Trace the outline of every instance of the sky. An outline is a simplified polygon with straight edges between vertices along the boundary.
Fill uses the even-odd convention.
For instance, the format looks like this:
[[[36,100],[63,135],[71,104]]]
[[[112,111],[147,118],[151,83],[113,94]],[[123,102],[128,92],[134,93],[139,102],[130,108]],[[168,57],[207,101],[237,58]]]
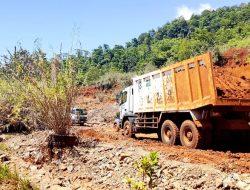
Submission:
[[[19,44],[31,51],[38,47],[42,48],[50,57],[55,53],[59,53],[61,48],[62,52],[69,53],[73,53],[75,49],[80,48],[91,52],[92,50],[100,45],[107,44],[112,48],[116,44],[122,45],[144,32],[155,29],[176,18],[182,15],[185,19],[189,19],[192,14],[200,14],[203,10],[208,9],[212,10],[220,7],[227,6],[237,5],[249,2],[245,0],[236,1],[238,0],[189,0],[185,1],[181,0],[21,0],[12,0],[4,1],[2,0],[0,6],[0,55],[6,54],[8,50],[12,51],[14,47]]]

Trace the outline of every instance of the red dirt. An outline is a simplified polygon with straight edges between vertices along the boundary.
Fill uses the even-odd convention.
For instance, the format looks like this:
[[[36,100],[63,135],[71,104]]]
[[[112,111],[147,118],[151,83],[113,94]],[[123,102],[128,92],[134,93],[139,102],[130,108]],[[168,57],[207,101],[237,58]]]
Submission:
[[[101,133],[91,129],[87,129],[85,130],[79,130],[77,133],[78,136],[81,137],[87,137],[94,138],[96,140],[104,139],[104,135],[101,134]]]
[[[98,89],[98,87],[93,85],[94,86],[83,87],[80,89],[79,90],[79,94],[76,101],[76,105],[82,107],[86,108],[88,110],[99,109],[111,104],[113,104],[116,100],[116,92],[117,94],[120,90],[120,87],[115,87],[111,89],[113,90],[107,90],[101,91],[103,90]]]
[[[79,137],[84,138],[88,137],[96,139],[96,140],[115,144],[119,143],[120,144],[124,144],[124,146],[131,146],[131,145],[136,147],[140,146],[146,150],[153,151],[157,151],[163,153],[167,158],[172,160],[183,161],[184,159],[188,159],[188,162],[192,163],[205,164],[209,164],[214,165],[218,168],[224,171],[229,172],[237,171],[249,173],[250,171],[250,153],[235,153],[219,151],[190,149],[180,146],[169,146],[162,143],[151,137],[156,137],[152,135],[147,135],[141,138],[141,137],[137,139],[127,138],[120,133],[122,132],[115,132],[113,128],[94,128],[82,129],[78,130]]]
[[[80,89],[80,96],[88,97],[92,97],[96,96],[97,92],[99,91],[96,86],[93,85],[93,86],[84,87]]]
[[[219,97],[226,98],[235,98],[250,99],[250,64],[247,59],[249,55],[249,50],[246,48],[242,48],[238,49],[231,49],[224,53],[222,57],[222,61],[221,61],[214,66],[214,71],[215,85],[217,90],[217,94]]]

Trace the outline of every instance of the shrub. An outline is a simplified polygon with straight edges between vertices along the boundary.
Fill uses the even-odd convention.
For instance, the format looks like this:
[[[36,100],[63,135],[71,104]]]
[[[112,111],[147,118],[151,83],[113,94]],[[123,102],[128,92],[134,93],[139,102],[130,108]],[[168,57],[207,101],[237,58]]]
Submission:
[[[47,61],[44,54],[39,50],[31,54],[21,48],[7,59],[6,63],[2,67],[0,77],[0,85],[6,85],[6,90],[0,93],[0,104],[7,102],[10,106],[10,111],[13,119],[17,120],[17,118],[22,119],[26,124],[30,124],[30,118],[32,118],[34,122],[41,124],[59,134],[68,134],[71,124],[70,113],[71,107],[76,96],[76,83],[77,85],[76,76],[76,66],[74,60],[69,57],[64,61],[61,61],[59,57],[55,57],[51,62]]]
[[[23,190],[38,190],[38,188],[34,187],[31,183],[27,178],[23,178],[19,176],[17,172],[11,172],[11,171],[8,166],[9,165],[1,164],[0,165],[0,182],[3,182],[7,180],[11,180],[15,182],[16,186],[17,186],[16,189]]]
[[[146,189],[146,186],[151,189],[155,187],[156,187],[156,182],[158,178],[157,173],[157,172],[160,168],[159,164],[158,163],[158,153],[156,152],[151,152],[149,156],[144,156],[140,158],[140,160],[135,162],[135,167],[139,174],[142,178],[142,181],[135,181],[135,180],[131,178],[127,178],[127,182],[130,188],[133,189],[138,190],[142,190]]]

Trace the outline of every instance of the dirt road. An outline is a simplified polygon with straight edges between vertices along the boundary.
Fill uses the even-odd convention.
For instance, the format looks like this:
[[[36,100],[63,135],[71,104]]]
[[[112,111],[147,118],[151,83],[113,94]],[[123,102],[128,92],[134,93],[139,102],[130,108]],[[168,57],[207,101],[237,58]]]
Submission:
[[[211,150],[196,150],[190,149],[180,146],[168,146],[157,140],[157,135],[155,134],[150,135],[140,134],[134,139],[123,136],[121,131],[116,133],[111,126],[109,127],[86,127],[82,129],[77,129],[80,137],[91,137],[97,140],[114,144],[118,144],[117,143],[136,147],[139,146],[146,150],[151,151],[158,151],[162,153],[166,156],[166,159],[181,161],[186,160],[191,163],[210,164],[223,171],[232,172],[245,172],[250,173],[250,155],[249,150],[243,150],[246,152],[237,152],[237,149],[233,154],[230,150],[226,151],[219,151],[215,149]],[[239,146],[239,151],[243,151],[240,148]]]
[[[4,163],[7,163],[21,175],[26,177],[34,184],[42,190],[73,190],[80,190],[119,189],[121,190],[130,189],[125,178],[130,177],[136,180],[142,180],[137,171],[135,165],[135,161],[139,161],[142,156],[149,155],[150,152],[157,151],[159,155],[159,163],[160,167],[157,173],[156,186],[153,190],[170,189],[235,189],[250,190],[250,153],[236,153],[208,150],[193,150],[184,148],[180,146],[166,146],[159,142],[151,135],[146,137],[141,135],[136,139],[129,139],[125,137],[119,132],[114,132],[113,127],[104,127],[95,125],[91,127],[73,127],[72,132],[79,135],[79,145],[73,148],[55,149],[53,157],[51,161],[43,150],[46,139],[51,132],[49,131],[38,131],[27,135],[19,134],[8,136],[4,142],[10,151],[4,152],[0,151],[0,156]]]

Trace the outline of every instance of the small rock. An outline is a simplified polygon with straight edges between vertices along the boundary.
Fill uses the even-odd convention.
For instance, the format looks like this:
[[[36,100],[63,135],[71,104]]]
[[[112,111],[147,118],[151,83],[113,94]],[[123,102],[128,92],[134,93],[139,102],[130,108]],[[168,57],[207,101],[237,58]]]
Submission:
[[[72,172],[74,168],[74,166],[73,165],[70,165],[67,167],[67,171]]]
[[[37,166],[33,165],[32,166],[31,164],[30,169],[32,172],[37,171]]]
[[[194,189],[200,188],[204,185],[206,181],[203,179],[201,179],[197,181],[193,186]]]
[[[8,156],[4,154],[0,156],[0,160],[1,162],[5,162],[10,160],[9,156]]]
[[[112,177],[112,173],[110,173],[107,175],[107,179],[108,178]]]
[[[41,152],[39,152],[35,157],[35,162],[36,164],[40,164],[43,160],[44,157],[43,156]]]
[[[65,164],[61,164],[59,167],[59,169],[63,171],[67,170],[67,166]]]
[[[215,182],[216,188],[219,188],[223,186],[223,180],[220,178],[216,178]]]
[[[23,156],[23,160],[24,158],[25,160],[30,158],[30,152],[25,152]]]
[[[223,181],[223,187],[226,188],[236,188],[236,181],[240,180],[239,179],[239,178],[238,174],[231,174],[227,176]]]
[[[173,184],[173,186],[177,189],[181,189],[180,183],[177,181],[176,180]]]
[[[250,185],[250,174],[244,174],[240,176],[241,180],[242,181],[243,181],[248,184]]]
[[[123,152],[120,156],[120,161],[122,161],[126,158],[130,156],[124,153]]]
[[[236,184],[236,187],[240,188],[238,189],[246,190],[250,190],[250,185],[249,185],[244,182],[240,181],[239,180]]]

